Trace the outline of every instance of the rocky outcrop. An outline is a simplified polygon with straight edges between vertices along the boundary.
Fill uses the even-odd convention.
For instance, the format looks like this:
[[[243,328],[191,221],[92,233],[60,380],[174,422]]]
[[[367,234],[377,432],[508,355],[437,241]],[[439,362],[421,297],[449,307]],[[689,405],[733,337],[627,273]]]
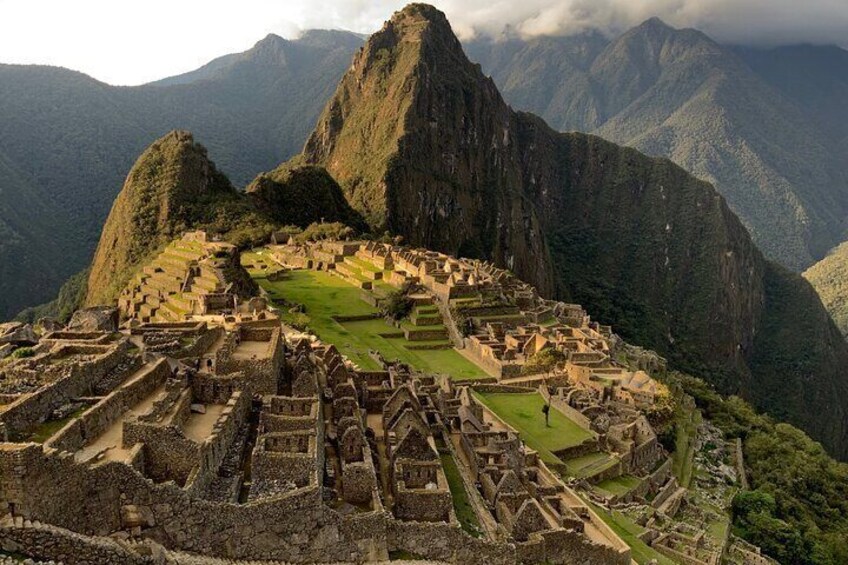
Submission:
[[[76,311],[72,316],[67,328],[72,331],[93,332],[116,332],[118,329],[119,317],[118,308],[107,306],[95,306]]]
[[[20,346],[26,346],[38,343],[38,339],[34,332],[33,327],[29,324],[25,324],[17,322],[10,322],[8,323],[0,324],[0,345],[9,344]]]
[[[546,293],[553,292],[553,276],[534,202],[528,201],[520,188],[531,181],[522,168],[522,149],[517,142],[518,118],[502,100],[493,82],[483,77],[477,67],[468,62],[443,13],[427,5],[414,4],[394,16],[359,52],[306,144],[303,154],[308,162],[323,165],[338,181],[352,206],[363,214],[373,229],[401,233],[408,243],[463,256],[489,257],[505,265]]]
[[[548,295],[584,303],[603,323],[613,323],[628,340],[657,350],[674,364],[708,378],[725,392],[740,392],[765,409],[803,427],[838,454],[848,455],[848,385],[842,371],[848,360],[848,348],[834,341],[823,307],[801,278],[769,264],[752,242],[745,228],[710,184],[698,180],[665,159],[651,158],[590,135],[556,133],[534,115],[512,112],[489,79],[466,58],[443,13],[427,5],[414,4],[395,14],[357,55],[304,148],[305,161],[325,167],[339,182],[348,200],[376,230],[386,228],[405,237],[407,242],[459,255],[483,257],[507,267]],[[780,325],[788,312],[803,313],[821,339],[815,342]],[[765,392],[765,382],[780,382],[787,390],[804,391],[803,401]],[[787,347],[810,361],[802,367],[795,360],[775,353]],[[832,397],[825,404],[813,404],[812,397]]]

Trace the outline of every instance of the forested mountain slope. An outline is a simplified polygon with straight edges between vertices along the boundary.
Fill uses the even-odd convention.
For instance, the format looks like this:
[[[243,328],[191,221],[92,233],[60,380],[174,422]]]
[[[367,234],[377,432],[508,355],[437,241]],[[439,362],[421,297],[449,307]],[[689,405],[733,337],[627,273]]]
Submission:
[[[804,269],[844,239],[848,199],[848,144],[833,139],[828,130],[844,126],[830,126],[836,114],[848,114],[848,98],[844,94],[848,73],[839,74],[848,52],[837,48],[820,48],[831,55],[812,58],[790,49],[795,62],[783,67],[785,53],[735,49],[717,44],[702,33],[689,29],[676,30],[654,18],[610,41],[594,33],[565,38],[470,42],[467,47],[472,60],[479,61],[514,107],[538,113],[556,129],[592,132],[618,143],[632,146],[648,154],[667,157],[697,176],[714,184],[749,230],[758,246],[770,257],[795,270]],[[820,119],[810,119],[808,110],[820,113]]]
[[[229,56],[198,71],[141,87],[114,87],[99,82],[83,74],[55,67],[0,65],[0,226],[16,226],[16,236],[0,246],[0,262],[10,275],[0,278],[0,318],[7,318],[25,306],[49,300],[67,277],[83,268],[90,259],[109,208],[136,157],[152,142],[172,129],[189,129],[202,138],[220,168],[240,187],[248,183],[257,173],[274,167],[277,163],[297,153],[337,81],[349,64],[352,52],[362,43],[360,37],[347,32],[313,31],[292,42],[271,34],[244,53]],[[43,248],[45,237],[54,249]]]

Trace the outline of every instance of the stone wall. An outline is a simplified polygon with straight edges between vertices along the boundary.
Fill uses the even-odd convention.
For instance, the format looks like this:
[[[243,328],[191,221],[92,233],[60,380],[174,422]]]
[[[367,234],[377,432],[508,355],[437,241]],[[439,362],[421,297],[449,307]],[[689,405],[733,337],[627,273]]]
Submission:
[[[545,537],[524,544],[525,549],[516,550],[516,546],[470,537],[455,524],[394,521],[389,514],[381,511],[354,514],[344,517],[322,503],[320,487],[309,487],[244,504],[220,503],[194,498],[172,483],[154,484],[126,465],[109,462],[90,467],[76,463],[69,457],[57,457],[57,452],[45,453],[38,445],[0,445],[0,495],[7,511],[9,501],[14,501],[16,513],[89,535],[105,535],[127,527],[122,518],[122,507],[131,506],[146,519],[140,534],[171,549],[233,559],[277,559],[295,563],[380,560],[388,557],[387,551],[403,550],[427,559],[466,564],[513,564],[525,556],[543,554],[550,563],[629,564],[629,553],[594,544],[576,531]],[[111,564],[107,558],[99,563]]]
[[[215,363],[217,375],[239,372],[244,374],[252,392],[260,394],[276,394],[278,390],[278,382],[281,368],[284,362],[284,347],[282,337],[281,328],[242,325],[234,332],[228,334],[221,348],[217,351]],[[262,356],[252,359],[237,359],[233,357],[240,341],[250,341],[267,342],[267,346]]]
[[[266,433],[258,437],[252,456],[251,467],[254,480],[290,481],[299,487],[318,485],[320,476],[323,471],[323,445],[317,446],[315,431],[289,432]]]
[[[39,559],[61,562],[77,565],[148,565],[154,563],[150,557],[143,557],[120,545],[112,539],[83,536],[67,530],[36,522],[25,521],[20,518],[16,520],[7,517],[0,524],[0,548],[9,552],[16,552]]]
[[[32,394],[21,398],[9,405],[4,412],[0,413],[0,420],[6,427],[11,436],[19,435],[47,420],[55,409],[78,397],[90,394],[94,386],[127,357],[127,342],[121,342],[106,353],[89,362],[71,365],[67,368],[68,374],[48,386],[43,386]]]
[[[171,480],[182,486],[186,484],[187,479],[198,461],[200,453],[200,445],[186,437],[180,429],[174,426],[162,426],[136,421],[125,421],[123,427],[123,445],[126,449],[138,443],[144,444],[145,459],[145,474],[157,482],[162,482]]]
[[[204,353],[210,349],[224,331],[222,327],[215,327],[201,333],[193,343],[187,347],[182,349],[178,354],[180,358],[188,358],[199,357]]]
[[[168,362],[164,359],[159,359],[148,367],[143,374],[108,395],[58,432],[47,445],[61,451],[76,451],[98,437],[120,418],[126,411],[149,395],[167,379],[171,372]]]
[[[201,444],[198,464],[191,472],[186,482],[186,489],[190,494],[204,492],[216,474],[229,449],[240,429],[244,425],[250,410],[251,401],[250,396],[237,391],[232,395],[214,426],[211,436]]]
[[[144,478],[128,466],[113,461],[90,467],[74,462],[72,458],[45,454],[38,445],[0,445],[0,465],[3,502],[0,511],[9,509],[9,502],[13,502],[16,513],[90,535],[105,535],[124,528],[120,512],[123,506],[135,505],[150,519],[143,529],[142,534],[170,548],[222,557],[246,559],[277,559],[300,563],[336,561],[361,561],[369,557],[385,559],[385,518],[378,513],[366,513],[343,519],[339,514],[322,504],[320,487],[314,486],[245,504],[218,503],[194,498],[172,483],[156,484]]]
[[[543,385],[538,388],[540,393],[549,404],[568,418],[587,430],[591,428],[591,420],[583,414],[568,404],[565,398],[561,396],[549,394],[547,387]]]

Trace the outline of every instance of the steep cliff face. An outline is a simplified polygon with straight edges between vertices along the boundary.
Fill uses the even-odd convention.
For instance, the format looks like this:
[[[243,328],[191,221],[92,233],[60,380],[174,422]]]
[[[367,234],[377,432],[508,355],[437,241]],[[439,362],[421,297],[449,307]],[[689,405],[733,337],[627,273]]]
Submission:
[[[188,132],[174,131],[153,143],[139,158],[131,170],[108,216],[92,263],[85,303],[91,305],[111,302],[129,278],[135,268],[152,253],[190,227],[211,219],[222,203],[238,201],[238,194],[224,175],[218,171],[206,155],[206,151]]]
[[[537,113],[557,130],[591,132],[650,155],[668,157],[694,175],[713,184],[750,231],[755,242],[768,257],[801,271],[843,239],[843,219],[848,209],[845,157],[838,149],[846,127],[828,125],[845,122],[844,72],[839,48],[827,53],[810,53],[817,49],[787,49],[777,53],[740,52],[714,42],[698,30],[670,28],[655,17],[609,41],[590,33],[568,38],[536,38],[525,41],[474,41],[467,45],[472,58],[481,62],[486,73],[491,73],[507,100],[517,108]]]
[[[557,134],[536,116],[515,113],[505,104],[491,80],[467,60],[444,15],[430,6],[414,4],[399,12],[360,50],[304,148],[306,161],[324,166],[339,182],[349,201],[374,226],[404,235],[409,242],[460,254],[488,258],[510,268],[548,294],[583,302],[602,322],[614,324],[627,338],[669,355],[676,364],[712,380],[726,392],[738,392],[805,428],[839,454],[846,455],[848,390],[843,372],[848,350],[832,339],[832,324],[809,286],[799,277],[768,264],[753,244],[747,232],[717,192],[667,160],[653,158],[585,134]],[[805,312],[804,320],[821,340],[807,349],[785,329],[794,312]],[[774,387],[806,391],[801,400],[773,395]],[[774,354],[783,348],[808,356],[807,362]],[[829,394],[833,399],[824,405],[812,402]]]
[[[307,161],[325,166],[341,185],[351,203],[376,230],[385,228],[405,236],[408,242],[461,255],[491,258],[507,266],[548,294],[553,290],[552,271],[535,209],[520,190],[525,181],[520,163],[521,153],[516,141],[517,117],[502,100],[493,83],[481,75],[479,68],[468,62],[444,15],[430,6],[414,4],[398,14],[359,52],[303,150]]]

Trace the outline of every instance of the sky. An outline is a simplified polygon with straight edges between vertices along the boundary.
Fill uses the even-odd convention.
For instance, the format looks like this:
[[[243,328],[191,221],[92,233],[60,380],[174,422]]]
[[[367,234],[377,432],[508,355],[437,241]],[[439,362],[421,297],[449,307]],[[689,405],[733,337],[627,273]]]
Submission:
[[[135,85],[193,70],[219,55],[246,50],[270,32],[292,39],[305,29],[320,28],[345,29],[362,33],[375,32],[389,16],[407,2],[388,0],[245,0],[231,1],[217,0],[0,0],[0,63],[57,65],[81,71],[112,85]],[[431,2],[445,12],[461,40],[483,35],[499,37],[508,29],[510,34],[528,37],[543,35],[566,35],[595,28],[612,37],[654,15],[677,27],[696,27],[721,42],[765,46],[800,43],[835,44],[848,48],[848,0],[436,0]]]

